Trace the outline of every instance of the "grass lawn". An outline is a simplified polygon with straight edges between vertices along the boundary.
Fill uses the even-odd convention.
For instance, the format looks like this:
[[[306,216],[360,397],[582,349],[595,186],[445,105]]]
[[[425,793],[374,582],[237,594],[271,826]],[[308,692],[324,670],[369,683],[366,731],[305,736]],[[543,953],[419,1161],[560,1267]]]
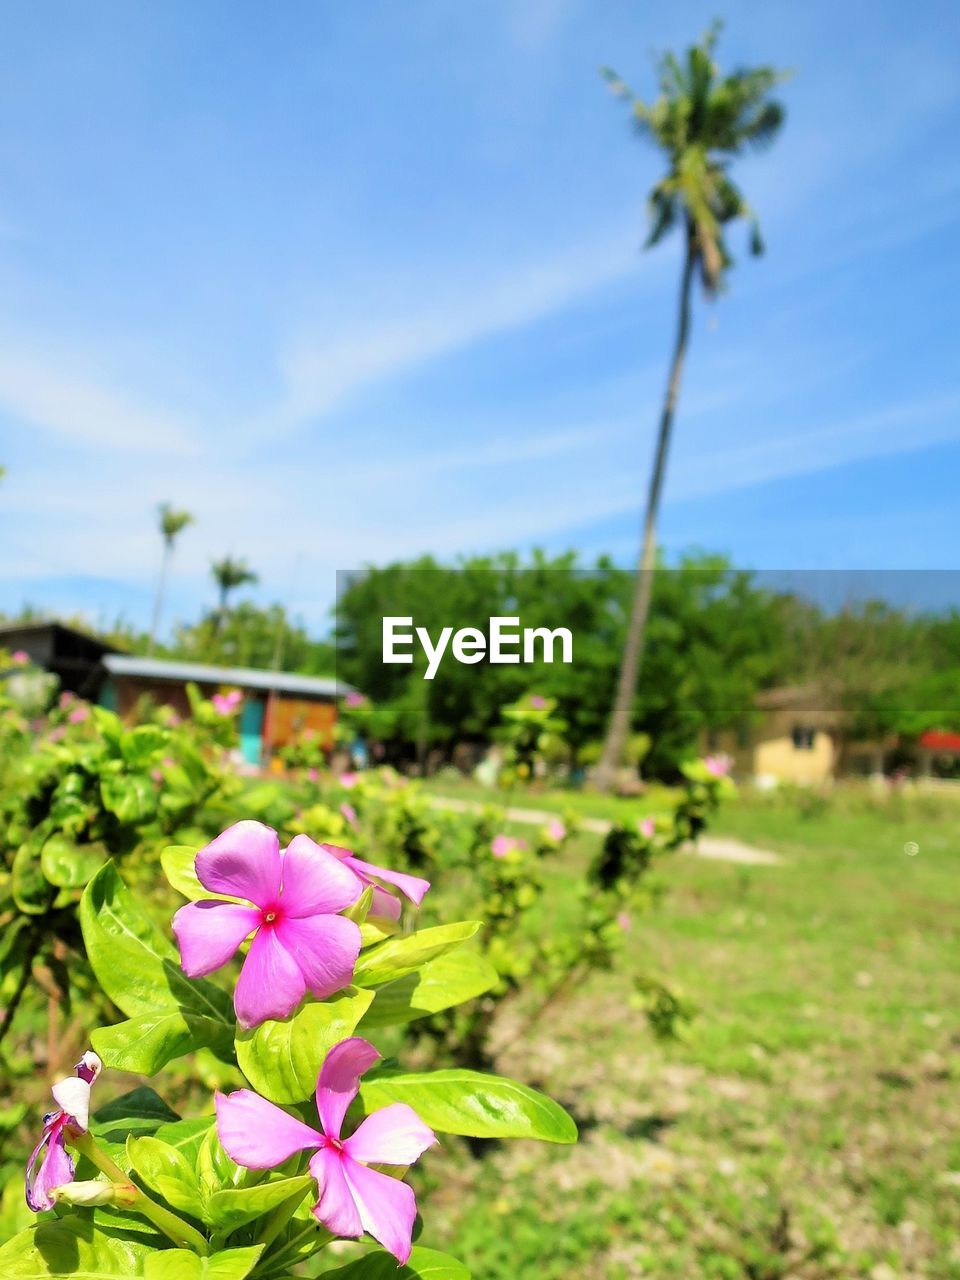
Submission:
[[[957,1014],[960,991],[960,807],[948,799],[923,796],[872,801],[865,793],[847,801],[749,799],[729,807],[712,829],[783,852],[782,867],[742,867],[675,855],[661,872],[669,889],[655,915],[634,921],[625,970],[661,972],[700,1007],[681,1043],[658,1044],[631,1003],[629,972],[593,979],[500,1056],[499,1068],[545,1088],[573,1109],[581,1122],[582,1141],[571,1149],[512,1143],[480,1162],[440,1152],[428,1162],[432,1180],[428,1242],[463,1257],[479,1280],[664,1277],[776,1280],[781,1277],[960,1278],[960,1027]],[[558,913],[590,839],[583,836],[555,877]],[[513,803],[548,807],[540,796]]]

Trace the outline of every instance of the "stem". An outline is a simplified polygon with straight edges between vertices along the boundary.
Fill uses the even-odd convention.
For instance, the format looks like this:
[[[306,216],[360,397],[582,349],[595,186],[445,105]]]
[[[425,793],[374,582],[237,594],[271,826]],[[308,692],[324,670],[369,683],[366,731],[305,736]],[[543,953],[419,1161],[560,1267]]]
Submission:
[[[156,1202],[137,1186],[135,1199],[131,1209],[145,1217],[178,1246],[190,1249],[201,1256],[207,1256],[209,1251],[207,1240],[194,1228],[177,1215]],[[130,1179],[98,1145],[90,1133],[71,1135],[71,1143],[77,1151],[84,1155],[114,1183],[130,1184]]]
[[[301,1243],[311,1236],[317,1239],[318,1243],[321,1247],[334,1238],[330,1233],[318,1226],[306,1225],[303,1229],[293,1236],[278,1253],[268,1259],[263,1259],[262,1263],[257,1265],[256,1272],[266,1275],[273,1275],[280,1269],[294,1264],[287,1261],[289,1254],[296,1258],[296,1253]]]

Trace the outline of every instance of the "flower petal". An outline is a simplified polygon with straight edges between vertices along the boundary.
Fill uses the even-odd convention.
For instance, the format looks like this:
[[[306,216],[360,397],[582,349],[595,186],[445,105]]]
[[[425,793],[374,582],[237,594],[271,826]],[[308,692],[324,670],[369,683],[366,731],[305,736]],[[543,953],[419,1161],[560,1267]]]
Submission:
[[[297,835],[282,855],[282,901],[285,914],[299,917],[335,913],[357,901],[363,889],[357,878],[346,866],[323,847],[304,835]]]
[[[86,1130],[89,1122],[89,1110],[91,1091],[91,1084],[75,1075],[55,1082],[51,1089],[54,1099],[69,1121],[73,1121],[81,1130]]]
[[[363,1228],[403,1264],[408,1260],[411,1250],[412,1232],[416,1215],[416,1203],[413,1191],[405,1182],[367,1168],[348,1157],[343,1162],[345,1179],[357,1208]]]
[[[217,1092],[215,1096],[217,1132],[224,1151],[238,1164],[250,1169],[268,1169],[278,1166],[296,1152],[318,1147],[322,1141],[322,1135],[275,1105],[249,1090],[241,1089],[227,1095]]]
[[[194,978],[208,974],[224,965],[233,955],[243,940],[261,924],[262,915],[259,909],[226,902],[204,900],[182,906],[173,917],[172,926],[180,951],[182,968],[187,975]]]
[[[430,881],[407,874],[394,871],[374,865],[351,855],[344,862],[360,874],[371,877],[396,887],[411,901],[419,906],[430,887]]]
[[[301,973],[306,986],[316,998],[323,999],[351,983],[361,946],[361,933],[358,925],[345,917],[334,915],[319,915],[306,918],[281,918],[275,927],[276,935],[286,952],[293,958]]]
[[[28,1206],[35,1212],[51,1210],[55,1203],[50,1194],[53,1189],[71,1183],[75,1175],[74,1161],[64,1146],[62,1126],[57,1126],[52,1131],[48,1130],[34,1152],[27,1170],[26,1197]],[[36,1158],[46,1142],[48,1145],[35,1178],[31,1181],[31,1175]]]
[[[317,1204],[311,1210],[315,1217],[335,1236],[353,1238],[363,1235],[363,1227],[358,1210],[344,1176],[343,1158],[335,1151],[325,1147],[312,1157],[309,1166],[311,1175],[317,1180],[319,1196]]]
[[[355,1160],[366,1164],[409,1165],[418,1159],[423,1152],[437,1141],[436,1135],[406,1103],[391,1104],[368,1115],[343,1145],[348,1155]]]
[[[244,961],[234,993],[234,1006],[239,1024],[247,1030],[268,1019],[283,1019],[295,1009],[306,992],[305,980],[297,963],[279,941],[275,928],[265,927],[258,932]]]
[[[210,891],[244,899],[264,908],[275,904],[280,896],[281,860],[277,832],[261,823],[249,819],[232,825],[196,854],[195,869],[200,882]]]
[[[331,1137],[339,1138],[344,1115],[358,1091],[360,1078],[381,1056],[374,1046],[361,1037],[350,1037],[333,1046],[327,1054],[322,1065],[316,1091],[317,1110],[324,1132]]]
[[[401,903],[398,897],[394,894],[371,881],[373,892],[369,915],[393,921],[399,921],[402,912]]]

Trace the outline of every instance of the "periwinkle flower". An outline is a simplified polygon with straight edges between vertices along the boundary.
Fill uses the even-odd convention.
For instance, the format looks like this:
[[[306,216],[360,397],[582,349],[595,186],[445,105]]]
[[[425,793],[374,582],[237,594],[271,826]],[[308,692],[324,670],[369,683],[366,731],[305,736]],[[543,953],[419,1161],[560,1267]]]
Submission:
[[[281,853],[276,831],[254,820],[237,822],[196,854],[196,876],[207,890],[245,902],[202,900],[185,905],[172,920],[184,972],[191,977],[205,976],[227,963],[248,935],[254,935],[234,992],[234,1006],[239,1024],[245,1028],[290,1015],[308,990],[320,1000],[350,984],[362,941],[358,924],[337,913],[357,901],[363,889],[355,873],[308,837],[300,835]]]
[[[216,1095],[217,1130],[222,1147],[237,1164],[252,1169],[276,1168],[298,1151],[314,1150],[308,1169],[318,1185],[318,1201],[311,1212],[334,1236],[356,1238],[367,1232],[403,1264],[409,1259],[416,1208],[414,1192],[405,1182],[367,1167],[371,1164],[408,1166],[436,1141],[436,1135],[407,1104],[395,1103],[369,1114],[348,1138],[340,1137],[344,1118],[359,1089],[359,1079],[381,1056],[365,1039],[356,1036],[340,1042],[327,1053],[318,1080],[315,1099],[321,1128],[314,1129],[248,1089]]]
[[[703,762],[706,769],[712,776],[719,778],[725,777],[730,773],[733,763],[732,759],[728,754],[719,753],[721,754],[710,755],[705,758]]]
[[[565,825],[562,821],[555,819],[550,822],[546,828],[548,836],[553,840],[561,843],[566,837],[567,833]]]
[[[74,1181],[75,1171],[74,1161],[66,1149],[65,1140],[69,1132],[84,1133],[88,1127],[91,1088],[103,1068],[100,1058],[91,1051],[87,1051],[76,1066],[74,1075],[56,1082],[51,1091],[59,1108],[44,1117],[42,1134],[27,1163],[25,1178],[25,1196],[28,1207],[35,1213],[52,1209],[56,1201],[55,1190]]]
[[[639,830],[642,836],[649,840],[653,838],[655,834],[655,820],[651,817],[646,817],[639,822]]]
[[[504,834],[498,834],[491,843],[491,851],[495,857],[502,858],[515,851],[523,851],[527,846],[524,840]]]
[[[218,714],[229,717],[243,701],[243,694],[238,690],[232,690],[224,694],[218,693],[214,694],[211,700],[214,707]]]

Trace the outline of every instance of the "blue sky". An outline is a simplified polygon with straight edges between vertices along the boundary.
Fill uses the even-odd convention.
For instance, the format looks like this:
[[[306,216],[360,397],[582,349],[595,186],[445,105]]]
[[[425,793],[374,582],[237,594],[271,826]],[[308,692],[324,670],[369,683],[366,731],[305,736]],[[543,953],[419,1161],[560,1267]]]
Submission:
[[[623,107],[603,88],[596,67],[609,62],[641,93],[653,91],[652,51],[689,43],[718,11],[715,2],[649,6],[634,0],[366,0],[362,3],[103,3],[5,5],[0,59],[0,442],[0,610],[29,602],[62,612],[148,621],[159,554],[154,507],[167,498],[198,517],[178,546],[166,620],[190,617],[211,600],[208,560],[225,552],[247,556],[262,576],[259,599],[280,599],[317,627],[334,593],[334,570],[408,555],[540,546],[632,559],[673,325],[680,244],[641,254],[645,193],[658,174],[659,157],[631,134]],[[726,3],[721,62],[772,62],[796,71],[783,93],[789,121],[774,150],[741,163],[739,176],[764,225],[769,254],[758,262],[741,253],[727,297],[697,312],[660,532],[669,554],[698,545],[761,568],[960,568],[957,513],[960,476],[960,11],[948,0],[904,7],[889,0],[761,4]]]

